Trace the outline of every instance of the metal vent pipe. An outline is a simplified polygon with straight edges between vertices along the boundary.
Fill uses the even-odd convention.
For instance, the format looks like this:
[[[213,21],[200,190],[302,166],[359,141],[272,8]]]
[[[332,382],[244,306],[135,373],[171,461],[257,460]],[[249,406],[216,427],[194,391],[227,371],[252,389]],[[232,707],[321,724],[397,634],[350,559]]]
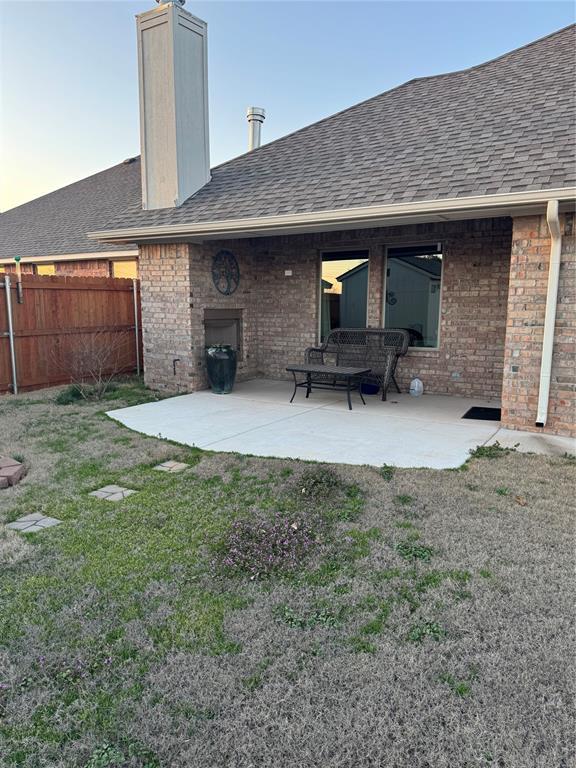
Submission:
[[[249,127],[249,135],[248,150],[251,151],[261,146],[261,127],[265,117],[265,111],[263,108],[255,107],[249,107],[247,110],[247,116]]]

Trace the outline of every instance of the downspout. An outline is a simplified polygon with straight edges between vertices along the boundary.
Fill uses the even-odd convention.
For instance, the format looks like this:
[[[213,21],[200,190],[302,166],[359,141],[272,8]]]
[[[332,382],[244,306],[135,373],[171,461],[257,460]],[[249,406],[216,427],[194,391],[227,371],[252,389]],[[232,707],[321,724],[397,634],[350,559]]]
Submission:
[[[562,239],[558,212],[559,208],[559,200],[549,200],[547,207],[547,222],[551,238],[550,260],[549,267],[547,293],[541,363],[537,417],[536,416],[536,427],[542,427],[546,425],[548,412],[555,325],[559,279]]]

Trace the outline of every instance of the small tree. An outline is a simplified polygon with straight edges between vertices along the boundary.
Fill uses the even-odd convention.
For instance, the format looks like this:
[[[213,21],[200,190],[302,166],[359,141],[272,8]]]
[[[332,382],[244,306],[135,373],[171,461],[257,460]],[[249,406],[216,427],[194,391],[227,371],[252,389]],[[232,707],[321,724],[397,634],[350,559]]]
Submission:
[[[129,351],[132,340],[130,334],[126,332],[114,333],[107,331],[99,331],[94,333],[79,334],[72,342],[63,355],[59,356],[58,365],[69,377],[71,383],[84,399],[101,399],[109,388],[113,379],[126,368],[126,361],[130,358]]]

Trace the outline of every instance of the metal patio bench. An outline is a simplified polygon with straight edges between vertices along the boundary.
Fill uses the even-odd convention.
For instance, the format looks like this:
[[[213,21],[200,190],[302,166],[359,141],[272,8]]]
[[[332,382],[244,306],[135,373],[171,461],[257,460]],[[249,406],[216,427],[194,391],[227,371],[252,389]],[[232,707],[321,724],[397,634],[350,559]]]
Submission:
[[[398,392],[401,391],[395,378],[395,371],[399,357],[406,355],[410,338],[408,332],[402,329],[365,328],[367,329],[336,329],[330,332],[324,343],[318,347],[311,347],[305,350],[305,360],[307,364],[361,367],[370,368],[370,373],[365,376],[363,381],[368,384],[374,384],[382,390],[382,400],[386,400],[388,385],[393,382]],[[325,375],[327,381],[331,378],[328,369]]]

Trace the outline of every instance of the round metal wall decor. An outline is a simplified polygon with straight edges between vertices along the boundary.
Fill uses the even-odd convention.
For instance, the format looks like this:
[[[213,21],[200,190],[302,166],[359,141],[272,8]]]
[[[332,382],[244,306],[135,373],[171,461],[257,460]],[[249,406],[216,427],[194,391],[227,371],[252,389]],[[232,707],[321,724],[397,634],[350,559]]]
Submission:
[[[219,292],[225,295],[232,295],[238,287],[240,280],[240,273],[238,263],[234,254],[227,250],[221,250],[213,257],[212,266],[212,274],[214,285]]]

